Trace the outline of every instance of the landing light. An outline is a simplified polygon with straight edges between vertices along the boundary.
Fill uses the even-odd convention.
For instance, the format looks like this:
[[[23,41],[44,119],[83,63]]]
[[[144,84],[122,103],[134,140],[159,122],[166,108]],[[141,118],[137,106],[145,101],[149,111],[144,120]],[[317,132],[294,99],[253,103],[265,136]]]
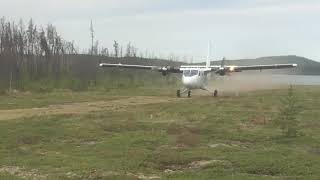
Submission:
[[[229,70],[232,71],[234,71],[236,66],[230,66]]]

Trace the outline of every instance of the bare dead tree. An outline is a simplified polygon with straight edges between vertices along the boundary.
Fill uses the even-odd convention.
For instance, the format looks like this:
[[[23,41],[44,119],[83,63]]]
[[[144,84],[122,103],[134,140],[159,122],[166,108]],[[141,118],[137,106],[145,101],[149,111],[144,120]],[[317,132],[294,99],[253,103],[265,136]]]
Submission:
[[[94,32],[93,23],[91,19],[90,27],[91,41],[91,55],[93,55],[94,45]]]
[[[29,55],[33,55],[34,53],[34,47],[36,35],[35,36],[36,32],[36,28],[33,23],[33,21],[31,18],[28,25],[27,35],[28,41],[28,50],[27,50]]]
[[[23,83],[34,83],[34,80],[44,79],[49,80],[56,80],[59,78],[67,78],[74,77],[86,80],[91,79],[97,80],[97,71],[95,58],[92,57],[93,61],[87,61],[87,56],[81,56],[75,55],[80,51],[73,41],[66,41],[58,32],[55,26],[51,24],[46,25],[45,27],[37,26],[31,18],[25,25],[21,19],[18,23],[8,21],[4,18],[0,18],[0,90],[4,88],[13,90],[18,87],[23,87]],[[91,48],[89,44],[89,50],[83,51],[84,54],[99,55],[109,57],[111,56],[119,58],[124,56],[133,57],[137,56],[137,49],[130,43],[128,44],[127,49],[116,41],[115,40],[112,49],[105,48],[100,45],[98,40],[96,42],[92,20],[90,25],[91,41]]]
[[[25,49],[27,47],[25,47],[27,40],[26,36],[25,27],[23,22],[22,19],[20,19],[19,24],[19,38],[18,42],[19,54],[21,58],[26,52]]]
[[[130,41],[127,45],[126,51],[126,55],[124,56],[129,57],[131,56],[131,43]]]
[[[114,55],[116,58],[119,57],[119,43],[116,41],[115,40],[113,45],[114,49]]]
[[[48,24],[46,29],[47,31],[47,40],[48,46],[53,55],[55,55],[57,52],[56,42],[57,36],[56,28],[51,24]],[[59,42],[59,39],[58,40]]]
[[[94,45],[93,50],[93,55],[98,55],[99,53],[99,41],[97,40]]]
[[[102,57],[103,56],[109,57],[109,53],[108,48],[102,48],[101,53]]]
[[[123,46],[121,44],[120,51],[120,57],[123,57]]]
[[[46,36],[45,37],[45,33],[43,29],[42,29],[40,33],[40,47],[42,52],[41,54],[48,57],[49,56],[51,56],[50,48],[49,47]]]

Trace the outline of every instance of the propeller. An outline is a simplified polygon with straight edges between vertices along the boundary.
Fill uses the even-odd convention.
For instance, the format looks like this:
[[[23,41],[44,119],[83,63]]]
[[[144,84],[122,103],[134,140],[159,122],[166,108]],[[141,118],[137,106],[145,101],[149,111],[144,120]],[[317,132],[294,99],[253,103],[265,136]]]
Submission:
[[[163,76],[166,76],[168,73],[168,67],[161,67],[159,70],[159,72],[161,72]]]
[[[226,59],[224,57],[221,62],[221,66],[219,68],[216,72],[216,74],[219,74],[221,76],[229,75],[233,72],[240,72],[240,70],[236,68],[238,67],[236,66],[230,66],[226,67],[225,64]]]
[[[225,57],[224,57],[221,62],[221,64],[219,68],[216,72],[216,74],[220,74],[218,75],[223,76],[227,74],[225,73],[229,70],[225,68]]]
[[[160,67],[159,66],[158,71],[162,73],[163,76],[165,76],[169,74],[170,73],[175,73],[180,72],[180,68],[169,66],[163,66],[165,67]]]

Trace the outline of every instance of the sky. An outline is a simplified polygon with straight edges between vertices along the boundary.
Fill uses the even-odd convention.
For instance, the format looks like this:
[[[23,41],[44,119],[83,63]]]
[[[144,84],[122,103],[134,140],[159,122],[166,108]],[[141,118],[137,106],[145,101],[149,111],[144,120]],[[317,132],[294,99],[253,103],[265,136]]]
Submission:
[[[114,39],[123,44],[131,42],[143,53],[152,53],[165,57],[171,54],[182,57],[193,58],[193,62],[201,62],[207,55],[207,45],[209,40],[212,44],[211,53],[211,58],[216,60],[225,57],[229,59],[255,58],[265,56],[292,55],[301,56],[320,61],[320,0],[205,0],[0,0],[0,15],[10,20],[17,21],[21,18],[26,21],[31,18],[38,24],[45,26],[50,23],[56,26],[59,33],[67,40],[74,40],[81,50],[90,47],[90,20],[92,19],[95,31],[95,36],[103,46],[111,48]]]

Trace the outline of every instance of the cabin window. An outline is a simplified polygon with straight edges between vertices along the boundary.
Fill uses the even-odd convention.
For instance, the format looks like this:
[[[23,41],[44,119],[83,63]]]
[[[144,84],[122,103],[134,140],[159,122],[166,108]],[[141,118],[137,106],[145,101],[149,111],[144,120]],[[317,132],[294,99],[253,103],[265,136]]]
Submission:
[[[199,71],[197,70],[185,70],[184,69],[183,74],[185,77],[189,77],[194,76],[199,74]]]
[[[190,76],[190,70],[184,70],[183,73],[184,76]]]
[[[198,74],[198,72],[200,71],[196,70],[191,70],[191,76],[199,75]]]

